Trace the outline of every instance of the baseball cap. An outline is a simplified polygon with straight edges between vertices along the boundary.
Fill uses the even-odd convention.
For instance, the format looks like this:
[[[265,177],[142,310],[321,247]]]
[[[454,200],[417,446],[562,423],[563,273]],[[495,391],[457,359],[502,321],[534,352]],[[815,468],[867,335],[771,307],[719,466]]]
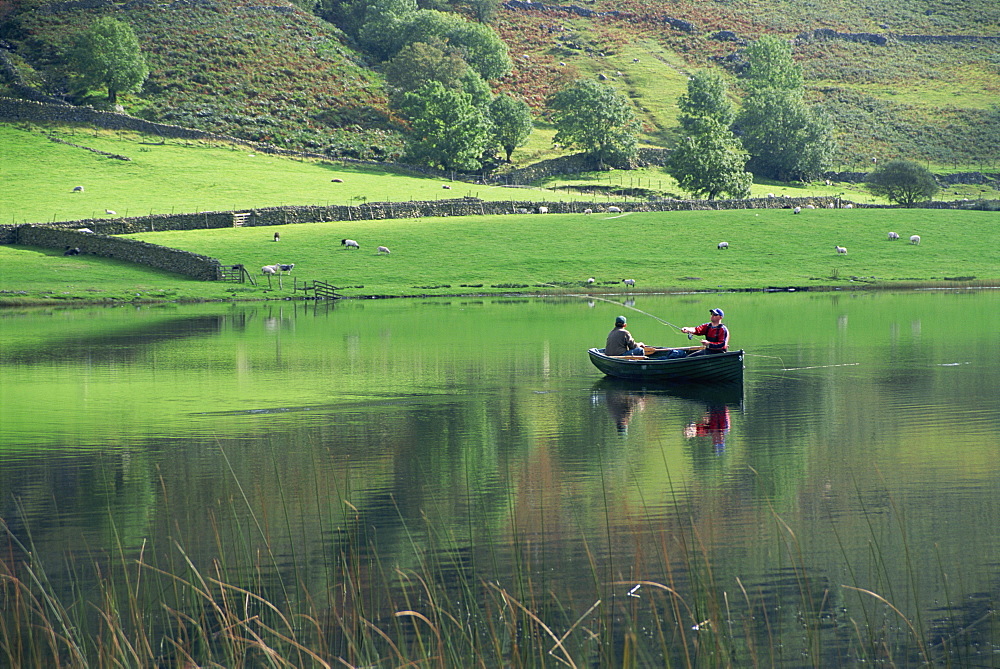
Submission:
[[[616,317],[615,321],[616,325],[619,325],[624,324],[627,322],[625,317],[620,315]]]
[[[724,317],[724,313],[722,309],[716,308],[709,310],[711,315],[717,315],[721,317]]]

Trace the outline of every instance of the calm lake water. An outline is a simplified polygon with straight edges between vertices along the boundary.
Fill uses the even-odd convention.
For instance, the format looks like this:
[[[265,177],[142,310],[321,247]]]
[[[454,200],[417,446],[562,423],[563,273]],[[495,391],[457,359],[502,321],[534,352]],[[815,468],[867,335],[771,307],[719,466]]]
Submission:
[[[259,588],[275,590],[291,581],[321,599],[331,589],[329,566],[346,554],[366,556],[372,582],[401,573],[432,573],[443,582],[484,582],[515,591],[529,581],[535,593],[559,602],[569,624],[550,620],[557,634],[581,635],[585,625],[569,630],[597,601],[650,605],[657,596],[651,583],[668,584],[683,596],[692,628],[710,616],[686,594],[708,585],[730,608],[719,619],[739,621],[738,638],[771,640],[757,656],[763,666],[851,666],[858,664],[1000,666],[1000,291],[687,295],[614,298],[396,300],[0,311],[0,513],[6,569],[22,559],[12,538],[31,548],[56,593],[71,598],[86,561],[121,556],[167,565],[180,547],[195,566],[256,554],[245,570]],[[617,314],[626,314],[635,338],[657,345],[687,345],[687,338],[631,306],[680,326],[706,322],[711,306],[725,309],[733,347],[747,350],[744,387],[722,393],[609,382],[589,363],[586,348],[601,345]],[[374,621],[392,617],[373,597],[368,614]]]

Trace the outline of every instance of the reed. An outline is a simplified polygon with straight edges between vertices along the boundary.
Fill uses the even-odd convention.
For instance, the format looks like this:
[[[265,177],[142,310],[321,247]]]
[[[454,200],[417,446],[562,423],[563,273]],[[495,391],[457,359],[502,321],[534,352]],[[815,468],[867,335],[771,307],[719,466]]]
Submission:
[[[0,663],[20,667],[375,667],[512,667],[657,666],[676,667],[829,666],[831,660],[933,664],[948,656],[957,639],[930,645],[916,603],[916,579],[892,583],[874,530],[872,554],[861,558],[843,553],[845,567],[856,581],[848,584],[826,583],[810,574],[805,550],[792,528],[772,508],[772,532],[787,591],[783,597],[719,568],[710,537],[705,535],[692,511],[672,524],[651,524],[632,534],[634,544],[612,564],[604,554],[624,539],[608,526],[605,547],[581,541],[590,576],[566,585],[545,575],[551,566],[512,499],[507,512],[513,527],[509,539],[479,535],[477,549],[424,514],[416,524],[396,508],[409,541],[410,555],[383,557],[371,521],[352,501],[351,482],[324,497],[320,481],[312,481],[319,524],[339,540],[319,565],[297,551],[288,528],[292,507],[283,505],[283,518],[272,518],[240,494],[214,509],[212,548],[196,558],[190,549],[207,538],[188,536],[178,524],[172,537],[151,539],[132,549],[118,541],[110,554],[84,551],[58,565],[44,564],[27,531],[2,523],[6,544],[0,564]],[[470,536],[489,524],[469,509]],[[906,525],[897,516],[897,529],[905,545]],[[860,573],[874,566],[875,581],[865,580]],[[162,489],[168,508],[174,491]],[[991,615],[976,624],[996,625]],[[879,583],[881,594],[866,584]]]

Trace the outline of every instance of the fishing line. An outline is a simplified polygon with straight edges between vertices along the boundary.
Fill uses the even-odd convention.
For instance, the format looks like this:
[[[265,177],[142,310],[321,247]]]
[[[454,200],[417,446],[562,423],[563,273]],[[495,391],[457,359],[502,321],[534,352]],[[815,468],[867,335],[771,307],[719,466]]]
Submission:
[[[685,334],[681,329],[669,321],[663,319],[639,308],[630,306],[614,300],[609,300],[605,298],[594,295],[580,295],[571,293],[569,297],[582,297],[591,300],[598,300],[612,304],[616,304],[620,307],[624,307],[633,311],[637,311],[641,314],[648,316],[654,320],[669,326],[676,330],[680,334]],[[691,339],[691,335],[688,335],[688,339]]]
[[[636,307],[624,304],[618,301],[587,294],[567,294],[568,296],[596,300],[605,302],[626,308],[643,314],[659,322],[675,329],[681,334],[686,334],[681,331],[681,328],[665,320]],[[551,283],[538,282],[542,285],[558,287]],[[692,335],[688,335],[689,340],[692,339]]]

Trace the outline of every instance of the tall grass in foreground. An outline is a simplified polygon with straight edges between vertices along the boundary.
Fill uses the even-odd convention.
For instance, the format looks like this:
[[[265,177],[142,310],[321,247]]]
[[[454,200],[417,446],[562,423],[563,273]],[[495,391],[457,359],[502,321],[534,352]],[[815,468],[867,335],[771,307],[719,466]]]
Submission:
[[[704,667],[888,665],[917,666],[957,661],[964,666],[970,651],[960,633],[929,645],[920,618],[904,611],[918,599],[912,582],[882,582],[890,597],[856,584],[814,583],[794,531],[772,511],[778,557],[786,575],[783,598],[771,589],[724,577],[692,518],[647,528],[631,548],[633,564],[612,566],[605,549],[582,542],[589,571],[563,584],[549,576],[511,510],[512,537],[469,548],[434,523],[412,528],[412,556],[390,560],[379,554],[362,513],[344,501],[350,520],[344,524],[342,510],[330,508],[318,522],[338,539],[316,573],[309,574],[309,560],[271,539],[277,519],[261,519],[257,510],[231,502],[231,518],[215,517],[214,557],[198,563],[179,537],[129,550],[119,545],[114,555],[66,556],[62,564],[43,563],[33,545],[30,531],[17,531],[1,520],[6,540],[0,564],[0,664],[15,667],[420,667]],[[997,637],[995,613],[990,613],[973,624]],[[872,562],[886,562],[873,535]],[[848,573],[856,568],[844,554]],[[613,570],[634,575],[624,579]]]

